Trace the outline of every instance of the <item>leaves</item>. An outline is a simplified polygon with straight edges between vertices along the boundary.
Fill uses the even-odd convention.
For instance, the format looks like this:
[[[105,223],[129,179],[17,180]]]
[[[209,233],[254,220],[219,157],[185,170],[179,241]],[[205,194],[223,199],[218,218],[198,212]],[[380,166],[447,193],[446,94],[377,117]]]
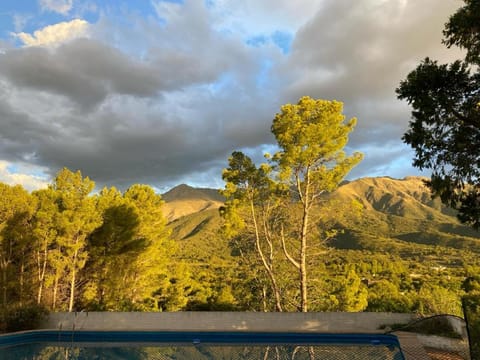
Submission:
[[[444,42],[448,47],[455,45],[468,50],[464,61],[457,60],[451,64],[440,64],[426,57],[407,77],[396,90],[399,99],[406,100],[412,107],[412,120],[409,124],[409,129],[401,139],[415,150],[413,165],[421,169],[432,170],[432,178],[428,184],[434,196],[439,196],[444,203],[458,210],[460,220],[476,228],[480,227],[480,111],[479,105],[480,100],[480,31],[478,25],[480,21],[480,0],[465,0],[465,5],[449,18],[444,31],[445,38]]]
[[[237,246],[238,249],[254,251],[267,276],[275,301],[275,308],[280,311],[286,303],[297,302],[296,308],[306,311],[308,302],[307,291],[308,285],[306,260],[310,241],[322,237],[318,245],[336,234],[335,230],[329,227],[326,222],[318,222],[319,226],[312,226],[313,215],[312,209],[320,204],[322,195],[333,191],[347,174],[362,158],[362,154],[356,153],[347,157],[343,150],[348,140],[348,135],[356,124],[356,119],[352,119],[345,123],[345,117],[342,113],[343,104],[337,101],[315,100],[309,97],[302,97],[296,105],[286,104],[274,118],[271,129],[281,150],[272,156],[265,154],[268,164],[262,164],[257,168],[249,157],[238,151],[233,152],[229,160],[229,167],[223,171],[222,177],[226,183],[223,193],[227,200],[222,212],[225,222],[225,233],[229,236],[245,242],[251,241],[255,247]],[[299,287],[300,299],[295,295],[291,298],[284,294],[293,293],[290,289],[281,289],[280,280],[286,276],[278,270],[281,265],[276,258],[282,253],[299,275]]]
[[[451,16],[449,20],[446,24],[443,33],[445,37],[443,43],[448,47],[455,45],[467,51],[466,57],[466,61],[473,64],[480,64],[480,0],[464,0],[465,6],[457,10],[457,12]]]

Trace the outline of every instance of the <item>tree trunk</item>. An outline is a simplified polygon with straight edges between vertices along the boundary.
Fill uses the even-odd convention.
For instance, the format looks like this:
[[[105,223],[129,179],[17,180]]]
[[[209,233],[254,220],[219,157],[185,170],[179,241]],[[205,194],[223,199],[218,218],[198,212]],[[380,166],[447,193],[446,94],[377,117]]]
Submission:
[[[273,293],[274,291],[275,303],[275,307],[277,311],[282,312],[283,310],[281,304],[281,297],[276,280],[275,276],[272,269],[272,265],[268,263],[261,247],[260,240],[260,235],[257,222],[255,208],[253,201],[251,199],[250,203],[252,216],[255,230],[256,244],[257,251],[259,254],[263,265],[267,272],[267,274],[271,282]]]
[[[2,302],[3,308],[6,308],[7,302],[7,269],[8,263],[2,262],[1,266],[2,276]]]
[[[25,279],[25,268],[24,261],[25,257],[23,254],[20,267],[20,272],[19,287],[20,285],[19,294],[19,301],[21,307],[23,304],[24,297]]]
[[[301,312],[307,312],[308,310],[307,278],[306,256],[307,250],[307,242],[308,226],[310,201],[310,173],[308,169],[305,176],[305,192],[302,197],[303,207],[303,212],[301,234],[300,261],[300,278],[301,286],[300,290],[301,294]]]
[[[48,260],[47,261],[48,255],[48,243],[46,239],[44,239],[43,260],[42,257],[42,252],[38,250],[37,257],[38,277],[39,285],[37,295],[37,304],[40,304],[42,299],[43,293],[43,289],[45,278],[47,264]]]
[[[308,210],[305,211],[302,222],[301,246],[300,255],[300,270],[301,292],[301,312],[308,312],[308,306],[307,283],[307,272],[306,263],[307,241],[308,215]]]
[[[40,304],[42,299],[44,282],[45,278],[47,262],[47,258],[48,250],[45,248],[43,263],[41,264],[41,268],[39,268],[38,281],[39,279],[39,286],[37,296],[37,304]]]
[[[56,302],[58,289],[59,277],[58,272],[58,268],[55,272],[55,276],[53,293],[52,306],[52,310],[55,311],[56,307]]]
[[[77,256],[78,252],[77,249],[74,253],[73,261],[72,266],[72,270],[70,284],[70,293],[69,306],[69,310],[67,311],[72,312],[73,310],[75,292],[76,272],[76,270]]]

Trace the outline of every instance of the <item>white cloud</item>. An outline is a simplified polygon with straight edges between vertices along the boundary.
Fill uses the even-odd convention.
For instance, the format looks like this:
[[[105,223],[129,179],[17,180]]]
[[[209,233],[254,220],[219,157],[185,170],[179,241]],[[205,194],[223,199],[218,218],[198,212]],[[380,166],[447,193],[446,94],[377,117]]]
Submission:
[[[151,3],[158,17],[164,19],[166,22],[170,18],[179,16],[181,8],[181,4],[159,1],[156,2],[152,1]]]
[[[141,2],[131,1],[120,10],[98,4],[99,21],[90,24],[82,20],[53,25],[29,34],[15,34],[27,45],[20,49],[0,43],[0,160],[16,159],[45,166],[50,174],[64,165],[73,170],[80,169],[99,184],[124,188],[134,183],[148,183],[159,188],[181,182],[213,187],[221,178],[221,170],[233,149],[251,149],[251,155],[262,154],[265,146],[275,143],[269,130],[272,118],[282,103],[295,102],[303,95],[344,101],[346,117],[358,116],[358,124],[349,142],[351,149],[365,152],[365,159],[352,173],[352,177],[372,174],[398,176],[417,173],[410,165],[412,152],[400,141],[408,123],[410,108],[395,98],[395,86],[426,56],[449,62],[454,50],[446,50],[441,43],[441,30],[459,1],[365,0],[358,2],[347,0],[185,0],[180,4],[156,0]],[[283,54],[272,42],[271,35],[277,32],[291,36],[291,50]],[[8,165],[0,174],[0,179],[20,174],[37,174]],[[145,8],[135,12],[140,3],[151,3],[147,18],[142,18]],[[79,10],[82,4],[76,2],[70,13],[88,14]],[[253,47],[248,40],[259,38],[259,43]],[[86,33],[88,38],[68,40]],[[51,44],[68,41],[59,47]],[[25,153],[36,154],[32,160]]]
[[[86,21],[81,19],[75,19],[68,22],[63,22],[47,26],[34,32],[33,35],[23,32],[13,34],[22,41],[27,46],[32,46],[53,45],[65,42],[76,38],[88,36],[90,24]]]
[[[249,34],[262,33],[271,33],[277,30],[286,30],[294,32],[301,26],[307,22],[321,7],[324,0],[265,0],[261,1],[255,0],[246,0],[242,1],[232,0],[214,0],[212,3],[211,11],[219,16],[220,26]]]
[[[29,173],[27,172],[34,171],[39,171],[33,169],[29,166],[19,166],[19,172],[11,171],[12,164],[4,160],[0,160],[0,182],[10,185],[22,185],[26,190],[31,191],[36,190],[47,187],[49,183],[41,176]]]
[[[39,3],[42,10],[45,10],[59,13],[65,15],[67,15],[72,8],[73,6],[73,0],[40,0]]]

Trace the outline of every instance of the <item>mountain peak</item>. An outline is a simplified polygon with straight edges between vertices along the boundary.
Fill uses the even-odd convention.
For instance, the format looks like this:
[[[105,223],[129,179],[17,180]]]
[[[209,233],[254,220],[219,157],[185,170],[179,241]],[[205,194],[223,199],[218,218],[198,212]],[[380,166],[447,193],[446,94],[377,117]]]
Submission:
[[[186,184],[180,184],[162,195],[162,198],[167,202],[178,201],[191,200],[195,200],[218,201],[222,202],[225,200],[223,198],[216,189],[204,188],[196,188]]]
[[[165,215],[169,222],[183,216],[205,210],[216,209],[222,205],[223,205],[224,199],[222,195],[216,189],[202,188],[195,188],[184,183],[173,188],[161,196],[165,202],[163,207]]]

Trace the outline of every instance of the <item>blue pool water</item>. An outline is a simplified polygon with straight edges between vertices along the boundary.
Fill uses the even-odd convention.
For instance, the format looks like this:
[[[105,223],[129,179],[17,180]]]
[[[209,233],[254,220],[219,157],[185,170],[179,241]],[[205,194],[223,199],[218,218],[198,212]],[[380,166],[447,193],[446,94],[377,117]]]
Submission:
[[[305,359],[330,359],[334,360],[353,359],[385,359],[400,360],[404,359],[397,338],[392,335],[350,334],[281,333],[245,332],[172,332],[134,331],[50,331],[42,330],[10,334],[0,336],[0,359],[16,360],[99,359],[122,359],[133,360],[156,359]]]

